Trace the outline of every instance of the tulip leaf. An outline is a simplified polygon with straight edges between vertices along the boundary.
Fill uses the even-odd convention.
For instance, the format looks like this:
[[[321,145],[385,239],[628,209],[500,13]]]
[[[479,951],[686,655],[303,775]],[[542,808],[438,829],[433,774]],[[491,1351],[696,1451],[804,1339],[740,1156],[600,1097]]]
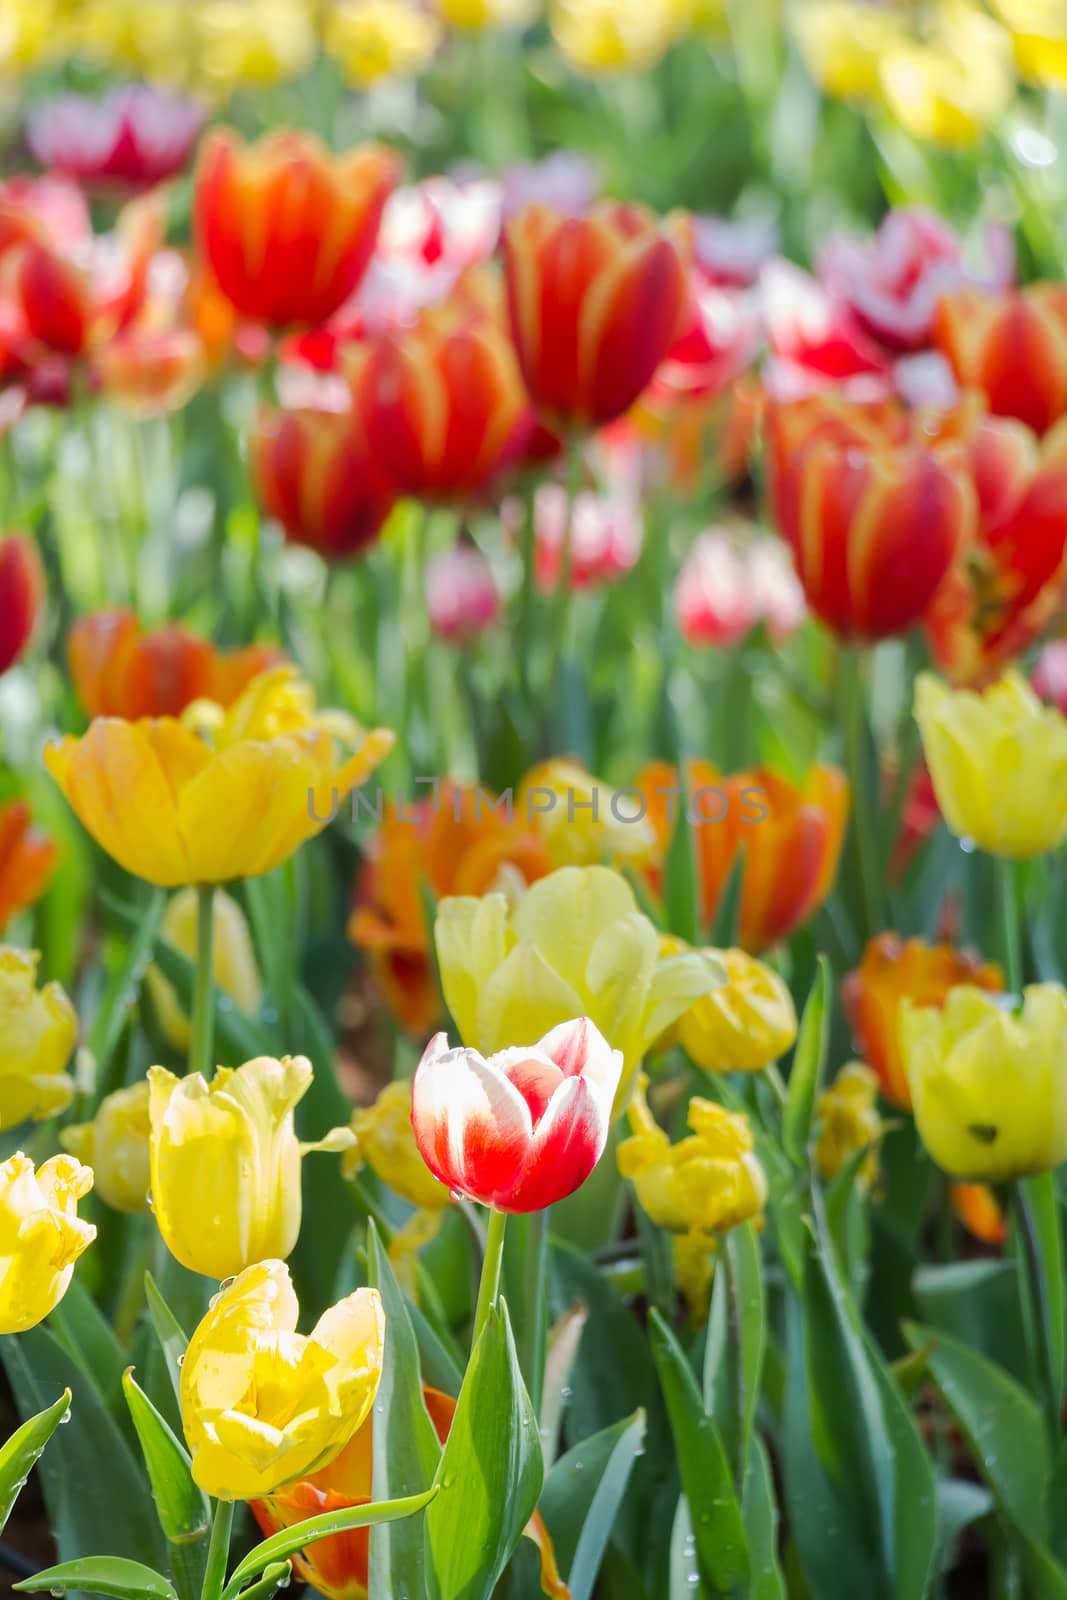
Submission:
[[[715,949],[729,949],[737,946],[740,941],[742,899],[745,873],[746,849],[743,842],[737,852],[715,908],[709,934],[709,942]]]
[[[318,1304],[328,1303],[347,1232],[341,1219],[355,1217],[352,1190],[343,1179],[338,1161],[314,1156],[300,1163],[304,1217],[329,1217],[337,1220],[331,1228],[304,1227],[289,1261],[299,1298]],[[352,1108],[341,1092],[335,1072],[335,1044],[328,1025],[313,997],[300,985],[293,994],[294,1021],[300,1049],[313,1062],[313,1080],[297,1112],[297,1126],[303,1137],[318,1138],[332,1126],[349,1123]]]
[[[151,1321],[161,1349],[165,1366],[171,1381],[176,1399],[180,1402],[180,1368],[188,1342],[186,1335],[163,1296],[151,1273],[145,1272],[145,1294]]]
[[[1039,1304],[1034,1306],[1034,1316],[1040,1331],[1039,1341],[1048,1371],[1043,1375],[1048,1386],[1053,1414],[1059,1417],[1063,1407],[1065,1367],[1067,1363],[1067,1282],[1065,1278],[1064,1241],[1054,1172],[1046,1172],[1021,1180],[1018,1194],[1020,1219],[1032,1242],[1040,1284]]]
[[[590,1600],[635,1461],[644,1445],[646,1426],[644,1411],[640,1411],[576,1445],[555,1464],[546,1481],[539,1508],[551,1536],[561,1571],[566,1571],[571,1600]]]
[[[335,1534],[412,1516],[422,1511],[435,1500],[439,1493],[436,1486],[422,1494],[398,1500],[375,1502],[330,1511],[287,1528],[261,1542],[237,1566],[226,1585],[221,1600],[232,1600],[250,1580],[257,1577],[273,1564],[282,1562],[320,1540]]]
[[[148,1566],[132,1560],[109,1556],[88,1556],[51,1567],[22,1580],[12,1587],[23,1592],[47,1591],[53,1595],[62,1595],[71,1590],[81,1590],[122,1600],[178,1600],[176,1592],[169,1580]]]
[[[5,1527],[12,1509],[29,1473],[42,1453],[57,1427],[66,1420],[70,1413],[71,1391],[68,1387],[51,1406],[31,1417],[16,1430],[0,1449],[0,1532]]]
[[[677,1452],[683,1488],[690,1509],[699,1565],[707,1583],[717,1592],[728,1592],[748,1577],[749,1553],[743,1519],[723,1439],[714,1418],[706,1412],[693,1370],[675,1335],[654,1307],[649,1315],[651,1341]]]
[[[375,1492],[389,1498],[420,1493],[432,1484],[442,1451],[423,1399],[418,1348],[406,1304],[372,1219],[367,1226],[367,1281],[380,1292],[385,1314],[386,1335],[383,1367],[374,1409],[373,1444],[373,1480]],[[402,1596],[422,1594],[424,1588],[425,1541],[422,1524],[412,1520],[379,1525],[371,1534],[369,1578],[371,1592],[383,1600],[399,1600]]]
[[[492,1311],[474,1349],[436,1479],[441,1491],[425,1518],[430,1560],[439,1600],[488,1600],[537,1504],[543,1481],[543,1462],[536,1420],[521,1377],[506,1304],[501,1300]]]
[[[819,956],[815,981],[802,1016],[792,1062],[783,1117],[782,1139],[785,1150],[796,1165],[805,1165],[815,1107],[825,1068],[829,1038],[831,979],[829,964],[825,956]]]
[[[744,1522],[749,1543],[751,1568],[747,1600],[787,1600],[787,1590],[778,1559],[778,1510],[772,1473],[766,1449],[761,1438],[754,1434],[751,1444],[742,1500]]]
[[[141,1446],[162,1528],[167,1539],[171,1544],[193,1542],[210,1531],[211,1513],[207,1497],[193,1481],[189,1454],[147,1396],[138,1386],[131,1371],[123,1376],[123,1390]]]
[[[88,1031],[86,1044],[96,1063],[96,1080],[98,1084],[106,1083],[109,1066],[131,1009],[136,1004],[140,984],[161,924],[167,899],[162,891],[155,890],[144,907],[129,908],[107,898],[108,906],[119,911],[131,939],[124,960],[109,982]]]
[[[292,1570],[291,1563],[287,1560],[274,1563],[266,1569],[258,1580],[240,1593],[239,1600],[267,1600],[279,1588],[286,1587],[290,1584]]]
[[[736,1400],[738,1414],[730,1418],[727,1444],[737,1462],[741,1482],[745,1478],[759,1399],[766,1339],[765,1304],[762,1256],[753,1224],[747,1223],[729,1232],[725,1246],[728,1314],[730,1334],[725,1353],[730,1372],[729,1392]]]

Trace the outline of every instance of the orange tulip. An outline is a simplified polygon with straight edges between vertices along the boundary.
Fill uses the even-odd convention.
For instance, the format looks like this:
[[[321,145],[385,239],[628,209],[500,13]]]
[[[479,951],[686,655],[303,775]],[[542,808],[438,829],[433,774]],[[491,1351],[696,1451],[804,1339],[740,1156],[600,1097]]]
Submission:
[[[688,306],[686,247],[648,212],[636,205],[602,203],[583,217],[570,217],[535,203],[517,214],[506,227],[504,237],[506,284],[512,333],[525,383],[539,411],[557,428],[594,428],[621,416],[640,395],[675,341]]]
[[[130,330],[102,346],[94,356],[93,369],[103,392],[128,414],[142,418],[168,415],[184,406],[200,386],[205,372],[205,350],[199,335],[188,329],[174,328],[160,331]]]
[[[1008,1228],[1004,1213],[992,1188],[985,1183],[958,1183],[950,1185],[949,1192],[953,1209],[966,1230],[975,1238],[986,1245],[998,1247],[1006,1243]]]
[[[0,807],[0,932],[17,912],[33,904],[43,893],[58,858],[57,846],[32,824],[30,809],[25,801],[17,800]]]
[[[700,881],[701,913],[705,926],[712,922],[740,852],[744,852],[740,910],[740,945],[757,953],[788,937],[825,901],[836,874],[848,816],[849,790],[844,774],[832,766],[813,766],[799,787],[764,767],[724,777],[710,763],[697,760],[689,762],[686,775]],[[662,858],[670,842],[681,800],[678,770],[665,763],[652,763],[639,774],[635,784],[647,801],[649,818],[655,828]],[[649,874],[655,888],[661,887],[662,866]]]
[[[903,942],[895,932],[881,933],[867,945],[859,967],[846,978],[842,987],[842,997],[858,1049],[879,1077],[885,1097],[896,1107],[909,1108],[911,1098],[897,1034],[898,1008],[905,998],[920,1006],[941,1006],[954,986],[966,984],[996,993],[1004,989],[1000,967],[948,945],[931,946],[918,937]]]
[[[241,315],[276,327],[321,323],[341,306],[361,281],[372,256],[384,207],[400,173],[397,158],[383,147],[370,143],[335,157],[310,134],[279,130],[246,147],[230,130],[218,130],[203,143],[193,199],[196,240],[224,294]]]
[[[131,721],[143,717],[178,716],[197,699],[206,699],[228,708],[257,675],[284,659],[281,651],[272,645],[256,645],[233,651],[220,651],[179,624],[169,624],[145,633],[136,615],[128,610],[90,614],[75,621],[67,640],[68,661],[76,692],[88,717],[115,716]]]
[[[982,391],[993,414],[1018,419],[1041,435],[1067,412],[1067,286],[1042,282],[1023,289],[991,292],[969,287],[941,299],[934,321],[934,344],[949,360],[961,387]]]
[[[20,657],[31,639],[44,598],[45,588],[44,570],[35,546],[25,534],[9,534],[0,537],[0,656],[0,675],[7,671]]]
[[[553,867],[545,844],[516,817],[512,821],[492,807],[493,797],[482,791],[441,782],[435,799],[409,808],[390,808],[372,843],[369,856],[357,885],[356,903],[348,925],[349,940],[369,954],[374,972],[391,1012],[412,1034],[425,1038],[441,1015],[430,955],[432,931],[428,923],[422,889],[425,884],[437,899],[450,895],[480,895],[502,886],[522,887],[546,875]]]

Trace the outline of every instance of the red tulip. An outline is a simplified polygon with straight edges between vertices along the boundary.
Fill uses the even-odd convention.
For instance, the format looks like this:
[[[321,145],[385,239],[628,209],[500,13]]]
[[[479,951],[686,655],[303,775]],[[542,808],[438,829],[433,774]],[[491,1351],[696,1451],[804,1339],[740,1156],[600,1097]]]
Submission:
[[[935,321],[934,342],[948,359],[961,386],[981,391],[994,415],[1017,419],[1041,435],[1067,413],[1067,286],[1047,282],[999,294],[969,288],[940,301]]]
[[[58,849],[53,842],[33,826],[29,808],[25,801],[19,800],[0,806],[0,932],[17,912],[33,904],[43,892],[58,859]]]
[[[31,638],[45,594],[44,571],[35,546],[26,535],[10,534],[0,537],[0,674],[4,673],[19,659]]]
[[[504,233],[506,283],[512,331],[524,379],[537,408],[557,427],[595,427],[621,416],[639,396],[676,339],[686,308],[688,288],[683,252],[670,231],[639,206],[599,204],[585,217],[570,217],[538,205],[528,207],[507,224]]]
[[[487,1058],[472,1049],[450,1049],[445,1034],[437,1034],[425,1051],[413,1081],[412,1122],[419,1150],[431,1171],[454,1192],[509,1213],[540,1211],[571,1194],[589,1177],[604,1151],[622,1068],[622,1053],[613,1051],[592,1022],[584,1018],[558,1026],[532,1047],[516,1047]]]
[[[204,109],[193,100],[144,84],[117,87],[100,99],[73,93],[55,96],[32,107],[26,118],[26,140],[36,160],[50,171],[87,183],[136,189],[148,187],[172,177],[185,167],[204,123]]]
[[[283,658],[275,646],[259,645],[223,652],[176,622],[145,632],[133,611],[96,612],[76,620],[67,638],[67,654],[71,677],[81,704],[90,718],[107,716],[133,720],[144,717],[179,717],[192,702],[206,698],[226,707],[232,704],[252,679]]]
[[[379,145],[366,145],[334,157],[311,135],[287,131],[275,132],[246,148],[230,131],[220,129],[205,140],[197,173],[194,204],[195,237],[222,291],[241,315],[277,327],[324,322],[353,293],[366,271],[374,249],[385,204],[398,176],[398,158]]]

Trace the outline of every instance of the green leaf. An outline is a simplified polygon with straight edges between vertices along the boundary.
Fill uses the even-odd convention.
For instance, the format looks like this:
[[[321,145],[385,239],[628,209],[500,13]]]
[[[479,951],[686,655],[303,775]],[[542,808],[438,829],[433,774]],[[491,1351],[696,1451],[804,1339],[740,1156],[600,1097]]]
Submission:
[[[708,936],[709,943],[716,949],[727,949],[735,947],[739,943],[742,896],[744,881],[746,851],[743,844],[737,853],[717,904]]]
[[[421,1493],[432,1485],[442,1451],[423,1399],[418,1349],[406,1304],[373,1221],[368,1224],[367,1249],[367,1282],[380,1291],[385,1313],[386,1336],[384,1364],[374,1408],[373,1447],[373,1480],[375,1492],[389,1499]],[[382,1525],[373,1531],[370,1540],[370,1591],[383,1600],[400,1600],[404,1596],[421,1594],[425,1588],[425,1542],[422,1524],[410,1519]]]
[[[785,1581],[778,1560],[778,1514],[773,1477],[765,1446],[759,1436],[755,1435],[752,1440],[742,1502],[743,1514],[750,1552],[751,1570],[747,1600],[787,1600]]]
[[[70,1412],[71,1392],[68,1387],[54,1404],[31,1417],[16,1430],[0,1449],[0,1532],[5,1527],[12,1509],[29,1473],[42,1453],[56,1428],[68,1418]]]
[[[122,919],[132,936],[130,944],[122,964],[109,983],[88,1031],[86,1045],[96,1062],[97,1082],[105,1081],[110,1060],[117,1046],[130,1011],[136,1003],[144,972],[149,962],[165,909],[166,898],[162,891],[155,890],[146,906],[134,909],[121,907]]]
[[[521,1378],[505,1302],[492,1311],[472,1355],[436,1478],[442,1492],[429,1508],[426,1525],[431,1560],[440,1600],[488,1600],[537,1504],[543,1481],[543,1462],[536,1421]]]
[[[759,1400],[766,1340],[765,1301],[762,1257],[754,1225],[748,1223],[729,1232],[726,1243],[727,1306],[730,1335],[726,1352],[730,1393],[735,1403],[729,1426],[728,1444],[739,1467],[740,1479],[744,1482]]]
[[[693,824],[689,819],[689,794],[684,765],[679,771],[679,783],[683,792],[677,797],[678,809],[671,835],[663,870],[663,895],[668,931],[692,945],[699,944],[700,928],[699,877]]]
[[[986,1487],[966,1479],[939,1479],[937,1486],[937,1496],[939,1527],[939,1569],[948,1572],[955,1558],[956,1546],[960,1535],[967,1526],[987,1515],[993,1507],[993,1498]]]
[[[924,1264],[916,1269],[911,1281],[915,1305],[924,1322],[941,1332],[954,1336],[1022,1381],[1029,1377],[1018,1290],[1018,1267],[1015,1261],[996,1258],[979,1258],[974,1260]]]
[[[546,1481],[539,1508],[551,1536],[561,1572],[566,1573],[572,1600],[590,1600],[635,1461],[644,1445],[646,1426],[644,1412],[640,1411],[576,1445],[555,1464]]]
[[[168,1305],[150,1272],[145,1272],[145,1292],[150,1318],[160,1346],[165,1366],[171,1381],[176,1399],[180,1402],[180,1367],[188,1342],[187,1336]]]
[[[241,1592],[239,1600],[267,1600],[279,1588],[288,1586],[291,1580],[292,1567],[290,1562],[288,1560],[274,1563],[265,1569],[262,1575],[257,1581]]]
[[[152,1568],[135,1561],[109,1556],[89,1556],[54,1566],[21,1581],[13,1587],[22,1592],[47,1592],[60,1595],[72,1589],[113,1597],[119,1600],[177,1600],[176,1592],[171,1583]]]
[[[1063,1408],[1065,1365],[1067,1361],[1067,1278],[1065,1272],[1063,1232],[1054,1172],[1046,1172],[1022,1180],[1019,1186],[1021,1201],[1031,1225],[1041,1278],[1041,1304],[1034,1308],[1043,1326],[1043,1338],[1049,1366],[1048,1380],[1051,1385],[1053,1405],[1057,1416]]]
[[[190,1455],[134,1379],[130,1370],[123,1376],[123,1390],[141,1445],[161,1526],[169,1543],[193,1543],[210,1531],[211,1511],[207,1496],[192,1480]]]
[[[819,955],[816,978],[802,1016],[788,1083],[787,1099],[783,1114],[783,1146],[795,1165],[805,1165],[815,1106],[825,1069],[829,1037],[831,974],[826,956]]]
[[[699,1562],[707,1582],[714,1590],[727,1591],[748,1577],[749,1553],[742,1515],[722,1438],[714,1419],[705,1412],[695,1375],[677,1339],[661,1315],[653,1308],[649,1315],[651,1342],[676,1446],[683,1489],[688,1500]]]

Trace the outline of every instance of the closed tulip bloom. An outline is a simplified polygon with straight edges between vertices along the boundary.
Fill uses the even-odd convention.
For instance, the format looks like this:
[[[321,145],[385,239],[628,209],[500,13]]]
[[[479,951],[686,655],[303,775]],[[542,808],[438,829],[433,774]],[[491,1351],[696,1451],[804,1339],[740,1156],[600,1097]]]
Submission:
[[[351,1123],[355,1144],[342,1156],[342,1172],[349,1177],[366,1165],[391,1189],[421,1211],[447,1208],[451,1200],[449,1189],[430,1171],[419,1150],[411,1122],[412,1092],[410,1081],[396,1080],[383,1086],[372,1105],[355,1109]]]
[[[1067,81],[1067,22],[1057,0],[994,0],[994,10],[1011,31],[1015,64],[1020,74],[1030,83],[1062,90]]]
[[[797,630],[807,616],[807,606],[789,554],[779,541],[768,538],[744,539],[727,528],[707,530],[697,536],[679,572],[674,591],[675,607],[680,629],[689,645],[730,649],[762,622],[773,642],[778,643]]]
[[[815,1160],[820,1176],[829,1181],[843,1169],[854,1155],[877,1144],[882,1132],[883,1124],[878,1109],[878,1078],[870,1068],[859,1062],[849,1062],[842,1068],[833,1082],[818,1096],[815,1113],[816,1135]],[[860,1166],[858,1181],[863,1188],[869,1187],[877,1180],[879,1167],[876,1148],[871,1148]]]
[[[340,67],[347,81],[358,88],[364,88],[383,79],[413,77],[432,60],[443,34],[438,18],[413,0],[336,0],[326,18],[325,47]]]
[[[501,598],[490,564],[474,545],[458,544],[428,562],[425,571],[425,587],[427,611],[431,627],[437,636],[449,641],[464,642],[476,638],[499,621]]]
[[[953,1177],[997,1182],[1048,1170],[1067,1160],[1067,996],[1059,984],[1045,983],[1026,988],[1020,1010],[969,985],[952,990],[942,1009],[914,1007],[905,1002],[900,1019],[900,1040],[919,1136],[934,1161]]]
[[[640,70],[652,67],[684,32],[693,7],[684,0],[551,0],[550,19],[553,36],[562,53],[577,70],[592,74],[622,70]]]
[[[965,689],[953,690],[932,674],[922,673],[916,683],[915,713],[938,804],[951,832],[996,856],[1019,860],[1055,849],[1067,832],[1067,720],[1055,707],[1044,707],[1020,673],[1013,672],[981,693]]]
[[[514,1046],[487,1057],[470,1048],[451,1049],[444,1033],[434,1036],[421,1060],[412,1086],[412,1124],[420,1153],[432,1172],[450,1191],[507,1213],[540,1211],[573,1193],[589,1177],[604,1151],[623,1065],[621,1053],[613,1049],[587,1017],[560,1024],[531,1047]]]
[[[791,28],[805,63],[814,80],[833,98],[864,102],[879,98],[881,85],[880,68],[887,52],[907,40],[905,19],[894,10],[856,4],[856,0],[810,0],[790,11]]]
[[[512,333],[526,386],[539,412],[557,429],[595,428],[622,415],[638,397],[673,344],[686,311],[688,291],[685,252],[670,230],[640,206],[602,203],[582,217],[571,217],[535,204],[515,215],[504,231],[506,285]]]
[[[324,322],[355,291],[370,263],[385,203],[398,178],[398,160],[380,145],[365,145],[335,157],[311,135],[287,130],[272,133],[246,147],[228,130],[217,130],[204,143],[198,168],[194,201],[195,236],[220,288],[241,315],[277,327]]]
[[[294,1129],[294,1109],[312,1084],[312,1068],[304,1057],[287,1057],[279,1061],[261,1056],[235,1070],[218,1067],[210,1086],[199,1072],[181,1079],[157,1065],[149,1070],[152,1201],[160,1231],[171,1253],[189,1270],[222,1280],[261,1260],[288,1257],[297,1242],[301,1218],[301,1157],[311,1150],[340,1150],[352,1143],[348,1131],[338,1129],[315,1145],[300,1145]]]
[[[204,122],[204,108],[197,102],[146,84],[129,84],[114,89],[100,99],[73,93],[59,95],[32,106],[26,118],[26,140],[35,159],[51,173],[64,175],[83,183],[137,189],[157,184],[177,174],[189,159]]]
[[[774,970],[740,949],[713,950],[709,952],[723,967],[727,983],[696,1001],[659,1043],[662,1048],[678,1042],[696,1065],[710,1072],[759,1071],[780,1058],[794,1043],[797,1031],[796,1011],[788,987]],[[666,935],[661,943],[665,953],[679,953],[687,948],[683,941]]]
[[[396,489],[371,445],[359,414],[304,407],[277,411],[260,411],[250,446],[251,469],[257,496],[264,510],[280,523],[289,541],[312,548],[327,561],[341,560],[361,553],[375,541],[396,502]]]
[[[262,999],[262,986],[249,927],[241,907],[221,889],[213,895],[213,977],[216,990],[229,999],[239,1012],[251,1017],[258,1015]],[[191,1041],[191,1024],[173,986],[155,963],[147,969],[146,978],[162,1031],[170,1044],[179,1052],[187,1052]],[[197,944],[198,892],[191,887],[179,891],[168,903],[160,928],[161,939],[195,962]]]
[[[384,1349],[385,1320],[378,1291],[363,1287],[326,1310],[307,1337],[297,1332],[299,1307],[286,1266],[277,1259],[252,1265],[221,1291],[192,1336],[182,1365],[180,1388],[181,1417],[195,1482],[208,1494],[227,1501],[258,1499],[328,1466],[368,1418],[380,1380]]]
[[[961,386],[982,392],[993,415],[1018,419],[1041,435],[1067,412],[1067,289],[1059,283],[1038,283],[1021,289],[992,292],[968,287],[945,297],[938,306],[934,324],[934,342],[949,361]]]
[[[0,594],[4,597],[0,612],[0,674],[4,673],[21,657],[31,638],[45,598],[44,570],[35,546],[27,535],[10,534],[0,537]]]
[[[52,1157],[35,1170],[31,1159],[19,1151],[0,1165],[0,1335],[24,1332],[41,1322],[61,1301],[72,1279],[75,1262],[97,1235],[95,1227],[77,1217],[77,1204],[93,1187],[93,1172],[68,1154]]]
[[[256,678],[229,709],[202,705],[201,733],[182,721],[165,717],[129,722],[106,716],[93,721],[83,738],[67,738],[45,749],[45,763],[89,833],[128,872],[163,887],[222,883],[272,870],[330,821],[351,791],[365,781],[393,747],[393,735],[385,729],[363,733],[351,720],[315,710],[313,696],[291,668],[277,668]],[[355,746],[345,760],[337,754],[338,742]]]
[[[768,1194],[766,1175],[755,1152],[751,1129],[745,1116],[727,1112],[723,1107],[698,1096],[690,1100],[688,1110],[689,1135],[674,1144],[650,1112],[642,1082],[628,1112],[633,1133],[618,1146],[617,1159],[620,1173],[633,1181],[640,1204],[656,1226],[675,1232],[703,1237],[724,1233],[747,1221],[760,1219]]]
[[[904,1000],[926,1007],[941,1005],[955,986],[967,985],[995,993],[1004,989],[1000,967],[946,944],[932,945],[917,937],[904,941],[894,932],[884,932],[868,943],[858,968],[847,976],[842,987],[842,998],[858,1050],[878,1076],[884,1096],[895,1106],[907,1109],[912,1104],[897,1032],[900,1007]]]
[[[512,911],[502,893],[440,901],[434,933],[445,1000],[465,1043],[487,1054],[503,1050],[519,1038],[537,1038],[573,1016],[586,1016],[623,1058],[623,1073],[614,1108],[616,1115],[625,1108],[642,1055],[702,995],[720,986],[725,976],[717,960],[693,949],[677,955],[661,955],[658,931],[638,909],[631,887],[620,874],[602,866],[570,866],[551,873],[524,891]]]
[[[516,795],[516,812],[540,835],[552,867],[593,865],[604,862],[646,864],[655,852],[656,832],[638,805],[639,795],[614,790],[573,761],[556,757],[537,764],[524,777]]]
[[[101,346],[92,359],[93,372],[101,390],[123,414],[140,420],[170,415],[185,406],[201,386],[206,372],[206,351],[200,336],[190,329],[177,328],[160,330],[134,329]]]
[[[121,1212],[140,1213],[149,1211],[150,1159],[149,1086],[146,1079],[131,1086],[115,1091],[102,1101],[92,1122],[68,1127],[60,1133],[60,1142],[63,1148],[93,1169],[96,1193],[111,1207]]]
[[[62,1111],[72,1100],[75,1084],[65,1071],[77,1039],[77,1018],[70,1000],[59,984],[52,981],[39,990],[35,982],[40,958],[37,952],[0,945],[0,1129],[7,1130],[30,1118],[40,1120]]]
[[[35,903],[44,891],[56,864],[59,852],[57,846],[34,825],[28,804],[21,799],[0,806],[0,933],[13,916]]]
[[[1010,37],[986,12],[967,0],[942,0],[933,14],[933,26],[924,38],[906,41],[890,49],[880,63],[880,99],[911,137],[952,150],[971,150],[988,130],[997,126],[1007,114],[1015,88]]]

